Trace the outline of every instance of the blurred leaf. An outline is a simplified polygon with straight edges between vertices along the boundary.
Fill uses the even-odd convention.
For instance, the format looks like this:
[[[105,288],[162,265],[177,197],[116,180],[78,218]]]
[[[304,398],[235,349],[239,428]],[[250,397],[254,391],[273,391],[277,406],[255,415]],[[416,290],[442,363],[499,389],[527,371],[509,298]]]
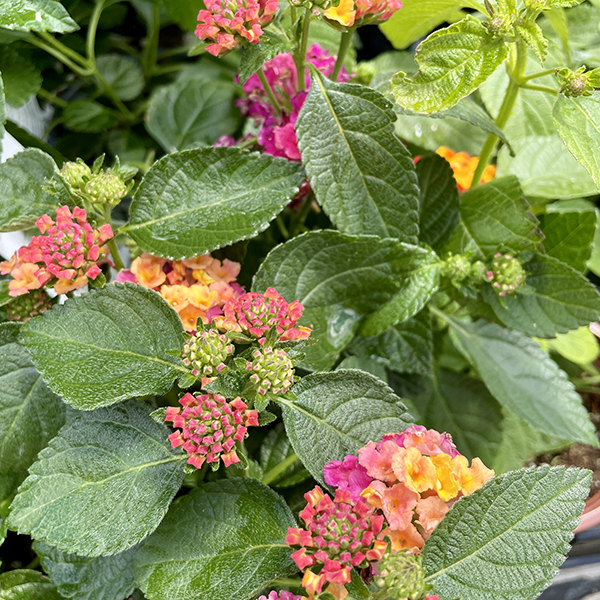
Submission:
[[[2,75],[4,86],[4,92],[7,104],[17,108],[26,103],[30,97],[38,92],[42,85],[42,77],[41,72],[37,65],[24,53],[17,50],[16,45],[0,45],[0,72]]]
[[[26,569],[20,569],[5,572],[0,575],[0,600],[61,600],[62,597],[48,578],[38,571]]]
[[[64,110],[63,115],[65,127],[73,131],[85,133],[100,133],[116,125],[117,120],[113,112],[101,104],[93,100],[80,98],[70,102]]]
[[[100,55],[96,61],[97,68],[102,76],[113,89],[117,96],[124,101],[129,101],[138,97],[143,90],[145,85],[144,76],[141,68],[137,62],[130,57],[114,54]]]

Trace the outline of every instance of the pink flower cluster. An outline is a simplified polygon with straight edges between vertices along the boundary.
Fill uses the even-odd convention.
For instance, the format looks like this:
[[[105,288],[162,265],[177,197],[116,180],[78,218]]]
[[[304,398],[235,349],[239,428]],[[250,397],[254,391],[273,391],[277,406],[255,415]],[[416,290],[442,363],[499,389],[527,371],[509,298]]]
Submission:
[[[236,331],[256,339],[261,343],[270,329],[275,326],[280,340],[299,340],[308,338],[311,332],[310,328],[295,325],[302,315],[303,307],[297,300],[289,303],[272,288],[268,288],[264,294],[252,292],[230,300],[224,307],[224,316],[215,316],[214,323],[217,328],[223,331]]]
[[[221,458],[226,468],[240,460],[235,449],[235,442],[245,439],[248,426],[258,426],[258,414],[256,410],[249,410],[247,405],[239,397],[229,402],[223,397],[216,394],[205,394],[197,396],[187,393],[178,401],[185,408],[167,407],[165,422],[172,422],[174,427],[180,430],[168,436],[173,448],[181,446],[189,455],[187,462],[199,469],[204,463],[218,463]]]
[[[304,571],[302,586],[312,595],[321,593],[324,585],[328,584],[327,591],[337,598],[342,598],[346,595],[344,585],[351,580],[352,567],[366,567],[371,562],[378,562],[382,557],[388,545],[385,541],[378,540],[384,521],[383,516],[375,514],[374,509],[361,500],[352,501],[349,491],[338,489],[333,502],[329,495],[323,493],[318,486],[304,495],[308,503],[299,515],[305,524],[305,529],[289,528],[286,539],[288,545],[301,547],[291,555],[299,569]],[[312,571],[311,567],[317,567],[316,572]]]
[[[347,27],[354,26],[359,26],[386,21],[397,11],[402,7],[403,3],[399,0],[340,0],[339,4],[324,11],[324,15],[327,20],[335,21]]]
[[[280,591],[279,593],[275,591],[271,591],[267,596],[264,595],[258,598],[258,600],[306,600],[301,596],[292,594],[291,592],[285,591]]]
[[[29,244],[20,248],[9,261],[0,263],[0,273],[5,274],[10,273],[13,279],[9,284],[9,295],[14,296],[25,294],[34,289],[53,286],[56,293],[61,294],[84,287],[90,279],[95,280],[101,273],[98,263],[104,256],[104,250],[101,246],[113,236],[111,226],[107,223],[94,230],[87,220],[86,211],[78,207],[74,208],[72,214],[68,206],[63,206],[56,209],[56,222],[46,213],[35,222],[43,235],[34,236]]]
[[[206,10],[200,10],[198,17],[199,24],[195,32],[198,39],[206,39],[214,43],[207,46],[206,50],[215,56],[219,56],[236,47],[241,43],[246,42],[253,44],[258,43],[263,32],[262,27],[272,20],[278,8],[278,0],[205,0]]]

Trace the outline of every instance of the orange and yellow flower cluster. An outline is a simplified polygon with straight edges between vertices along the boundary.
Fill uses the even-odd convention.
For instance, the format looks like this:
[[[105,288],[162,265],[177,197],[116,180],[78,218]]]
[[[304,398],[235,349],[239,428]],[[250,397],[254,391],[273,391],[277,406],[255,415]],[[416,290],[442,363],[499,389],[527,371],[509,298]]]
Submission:
[[[452,168],[457,185],[460,192],[468,190],[471,186],[474,174],[479,162],[479,157],[473,157],[465,152],[456,152],[444,146],[440,146],[435,153],[446,159]],[[488,165],[484,170],[479,184],[487,183],[495,177],[496,167],[493,165]]]
[[[240,264],[226,259],[221,262],[209,254],[180,261],[172,261],[144,253],[134,260],[129,270],[121,270],[116,281],[129,281],[157,291],[179,315],[186,331],[195,331],[198,318],[207,325],[215,316],[222,314],[222,307],[230,300],[244,294],[244,289],[235,282],[240,270]]]
[[[340,0],[339,4],[323,11],[324,17],[328,20],[337,22],[344,26],[349,27],[382,22],[387,20],[403,6],[401,0]]]

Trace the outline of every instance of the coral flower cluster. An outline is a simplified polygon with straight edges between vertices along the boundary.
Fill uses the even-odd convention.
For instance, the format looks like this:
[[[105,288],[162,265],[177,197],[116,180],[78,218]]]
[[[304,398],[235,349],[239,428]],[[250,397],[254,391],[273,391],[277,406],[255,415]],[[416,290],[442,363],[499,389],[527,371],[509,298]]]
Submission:
[[[344,585],[351,580],[352,567],[366,567],[371,562],[380,561],[389,543],[376,539],[383,529],[384,517],[375,513],[375,509],[361,500],[353,501],[348,490],[338,489],[334,499],[323,493],[318,486],[304,496],[308,503],[300,513],[300,517],[305,523],[305,529],[289,528],[285,543],[291,546],[301,546],[291,555],[300,570],[304,571],[302,586],[312,595],[321,593],[324,585],[328,584],[327,591],[338,598],[344,596]]]
[[[455,152],[446,147],[442,146],[436,150],[436,154],[445,158],[452,168],[457,185],[460,192],[468,190],[471,186],[474,174],[479,162],[479,157],[472,157],[468,154],[464,152]],[[494,165],[488,165],[484,170],[481,177],[480,184],[486,183],[492,180],[495,176],[496,169]]]
[[[187,462],[198,469],[206,462],[218,466],[221,459],[226,467],[240,461],[235,448],[236,441],[243,441],[247,432],[247,426],[258,426],[258,414],[256,410],[252,410],[239,398],[229,401],[217,394],[206,394],[195,396],[187,392],[179,401],[183,408],[175,407],[167,407],[165,422],[172,422],[174,427],[180,430],[170,435],[169,439],[174,449],[181,446],[189,456]]]
[[[278,8],[278,0],[205,0],[206,10],[200,10],[198,17],[199,24],[196,30],[196,35],[200,40],[205,39],[214,42],[206,47],[207,51],[216,56],[221,55],[245,42],[257,45],[263,33],[262,27],[269,23],[273,18]]]
[[[102,245],[114,236],[110,224],[104,224],[95,230],[87,221],[86,211],[76,206],[71,212],[67,205],[56,209],[56,222],[47,213],[35,222],[42,235],[34,236],[29,244],[20,248],[9,261],[0,263],[0,273],[11,275],[12,279],[9,283],[9,294],[16,297],[44,287],[54,287],[56,294],[63,294],[84,287],[89,279],[94,280],[102,273],[97,263],[104,258],[105,253]]]
[[[190,332],[196,330],[197,320],[201,319],[206,325],[217,315],[222,314],[222,308],[227,301],[244,293],[243,288],[234,282],[240,270],[240,264],[226,259],[221,262],[208,254],[180,261],[172,261],[144,253],[133,261],[129,270],[121,270],[116,281],[130,281],[157,291],[178,314],[186,330]]]
[[[297,299],[290,304],[272,288],[268,288],[264,293],[248,293],[236,298],[231,298],[224,307],[224,316],[215,317],[214,324],[223,331],[236,331],[257,340],[262,344],[268,332],[274,327],[280,340],[299,340],[309,338],[311,329],[296,324],[302,315],[303,307]]]
[[[397,11],[402,7],[402,2],[398,0],[340,0],[339,4],[324,11],[325,18],[329,20],[335,21],[347,27],[363,25],[386,21]]]
[[[293,594],[287,591],[282,591],[278,592],[276,591],[272,591],[267,595],[259,596],[258,600],[303,600],[303,597],[298,595]]]

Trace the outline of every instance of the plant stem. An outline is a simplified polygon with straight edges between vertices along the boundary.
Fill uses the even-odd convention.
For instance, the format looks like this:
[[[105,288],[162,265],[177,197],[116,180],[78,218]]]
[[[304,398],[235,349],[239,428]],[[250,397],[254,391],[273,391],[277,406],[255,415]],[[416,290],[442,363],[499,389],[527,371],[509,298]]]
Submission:
[[[38,32],[38,36],[42,38],[48,45],[52,46],[65,55],[78,62],[82,67],[87,69],[89,68],[89,64],[86,58],[74,50],[62,43],[53,36],[46,32]]]
[[[38,95],[45,100],[49,101],[53,104],[62,108],[66,108],[68,106],[68,102],[64,100],[42,88],[38,91]]]
[[[276,218],[276,221],[281,233],[285,240],[287,240],[291,237],[280,213]]]
[[[59,49],[53,47],[34,37],[24,39],[27,41],[33,45],[43,50],[57,59],[64,64],[80,77],[85,77],[90,75],[94,72],[87,67],[83,68],[75,63]]]
[[[311,12],[309,8],[306,7],[304,17],[302,31],[300,42],[297,50],[296,65],[297,69],[298,87],[299,91],[303,91],[306,89],[305,72],[305,62],[308,43],[311,16]]]
[[[152,16],[148,27],[148,31],[145,44],[142,55],[142,65],[147,78],[154,74],[157,61],[160,30],[160,6],[157,2],[152,9]]]
[[[527,57],[525,45],[520,38],[516,43],[516,57],[514,69],[509,75],[509,84],[504,99],[497,117],[495,123],[500,129],[504,128],[510,116],[519,92],[521,79],[525,70]],[[474,173],[470,188],[472,188],[478,185],[481,179],[483,172],[489,163],[498,143],[499,139],[495,134],[489,134],[479,156],[479,161]]]
[[[304,199],[298,215],[293,224],[293,228],[291,228],[291,237],[295,237],[299,233],[305,222],[312,208],[313,196],[310,192]]]
[[[25,568],[29,570],[33,570],[40,566],[41,561],[39,556],[36,556]]]
[[[344,63],[346,56],[348,50],[351,45],[352,38],[354,34],[356,27],[352,26],[346,32],[342,33],[341,38],[334,70],[331,76],[331,80],[337,81],[340,72]]]
[[[549,75],[554,74],[556,70],[555,68],[551,68],[533,74],[531,75],[522,77],[521,81],[525,82],[530,80],[533,79]]]
[[[294,453],[281,462],[266,473],[264,475],[262,479],[262,483],[268,485],[278,477],[282,473],[289,467],[295,463],[298,459],[298,456]]]
[[[264,89],[268,96],[271,103],[276,110],[278,114],[281,114],[281,108],[273,91],[264,73],[262,65],[257,72],[260,81]]]
[[[525,89],[534,90],[546,93],[554,96],[558,96],[558,90],[552,88],[547,86],[527,84],[528,83],[521,83],[520,87]]]
[[[86,52],[89,63],[95,67],[95,43],[97,28],[102,12],[104,8],[105,0],[97,0],[92,13],[88,27],[86,41]]]
[[[118,272],[124,268],[124,264],[120,255],[117,244],[114,237],[107,241],[107,245],[114,262],[115,268]],[[104,207],[103,212],[104,222],[112,225],[112,221],[111,214],[112,210],[110,205],[106,204]]]
[[[301,588],[302,586],[301,581],[296,579],[282,578],[278,578],[271,583],[276,586],[292,587],[297,588]]]

